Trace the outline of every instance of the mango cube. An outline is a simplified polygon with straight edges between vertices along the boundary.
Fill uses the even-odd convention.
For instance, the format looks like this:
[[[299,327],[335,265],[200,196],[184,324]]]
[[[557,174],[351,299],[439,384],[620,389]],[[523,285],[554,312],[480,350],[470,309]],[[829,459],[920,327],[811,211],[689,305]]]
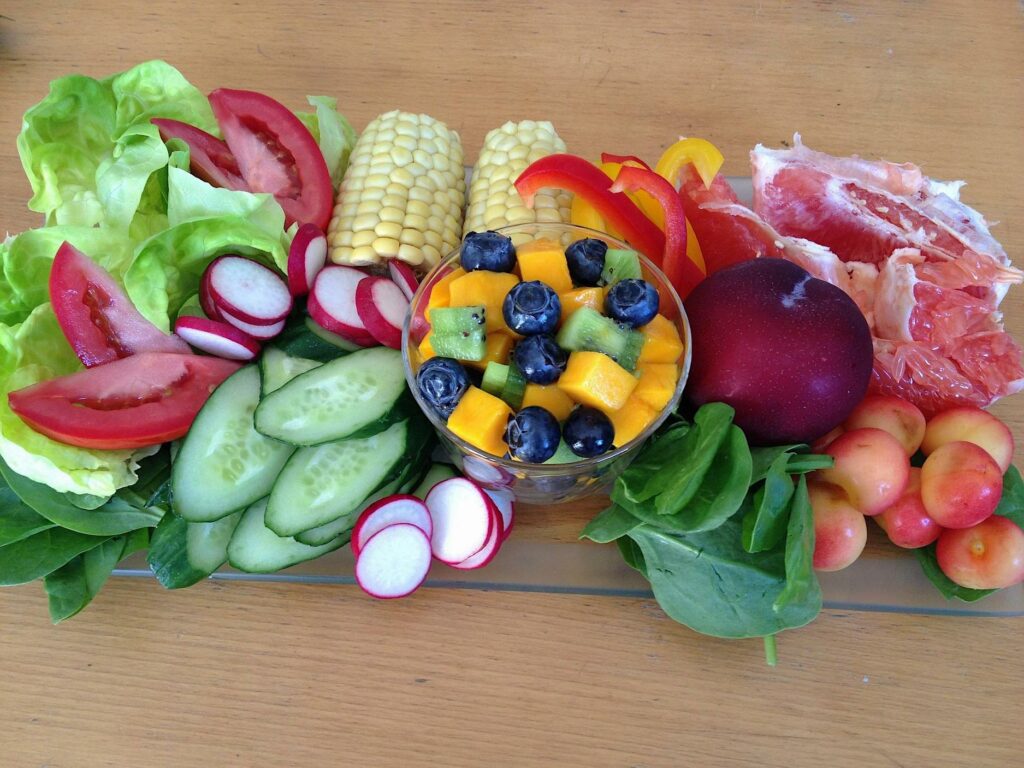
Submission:
[[[557,241],[546,239],[540,239],[521,246],[517,249],[518,268],[523,281],[541,281],[550,287],[559,295],[572,291],[573,285],[563,248]]]
[[[590,351],[577,351],[570,354],[566,369],[557,382],[557,386],[579,403],[597,408],[607,414],[622,408],[638,384],[638,379],[603,353]]]
[[[675,390],[678,379],[678,369],[675,363],[643,363],[638,366],[636,373],[639,379],[638,383],[632,395],[633,398],[638,398],[659,413],[669,402]]]
[[[571,397],[556,385],[543,385],[528,383],[525,388],[522,404],[523,408],[530,406],[538,406],[546,409],[554,416],[557,421],[561,422],[568,418],[575,405]]]
[[[513,411],[504,401],[472,385],[467,390],[448,419],[447,425],[450,431],[468,443],[493,456],[503,457],[508,450],[504,437],[507,422]]]
[[[431,342],[431,334],[427,334],[423,339],[418,348],[418,352],[421,358],[422,362],[424,362],[436,356],[436,353]]]
[[[450,287],[453,282],[467,273],[462,267],[457,267],[439,280],[432,286],[428,301],[428,310],[437,307],[446,307],[450,306]]]
[[[504,364],[508,362],[513,344],[513,340],[508,334],[498,331],[487,333],[485,340],[485,350],[483,358],[478,361],[472,361],[467,363],[482,370],[486,368],[489,362],[494,362]]]
[[[503,320],[502,307],[506,294],[520,281],[514,274],[493,272],[480,270],[467,273],[454,280],[449,286],[450,306],[454,307],[483,305],[485,309],[486,331],[490,333],[496,331],[503,331],[508,334],[515,335]]]
[[[621,409],[608,414],[615,431],[614,446],[620,447],[633,440],[639,435],[657,418],[658,412],[650,407],[647,403],[633,394],[629,398]]]
[[[640,329],[645,337],[638,361],[639,364],[648,363],[676,363],[685,350],[675,325],[662,315],[658,314],[650,323]]]
[[[561,322],[563,323],[577,310],[583,307],[589,307],[598,312],[603,312],[604,298],[604,289],[599,287],[586,287],[567,292],[560,295],[561,309]]]

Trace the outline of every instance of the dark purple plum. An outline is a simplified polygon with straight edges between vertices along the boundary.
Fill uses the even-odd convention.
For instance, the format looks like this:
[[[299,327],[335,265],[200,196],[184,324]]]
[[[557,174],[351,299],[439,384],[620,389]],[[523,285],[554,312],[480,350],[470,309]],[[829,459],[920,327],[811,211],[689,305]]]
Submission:
[[[873,363],[872,338],[867,322],[853,300],[839,288],[814,277],[800,267],[783,259],[765,258],[744,262],[714,273],[696,287],[685,302],[693,340],[692,368],[684,396],[694,408],[709,402],[725,402],[736,410],[735,422],[753,444],[809,443],[841,424],[866,394]]]

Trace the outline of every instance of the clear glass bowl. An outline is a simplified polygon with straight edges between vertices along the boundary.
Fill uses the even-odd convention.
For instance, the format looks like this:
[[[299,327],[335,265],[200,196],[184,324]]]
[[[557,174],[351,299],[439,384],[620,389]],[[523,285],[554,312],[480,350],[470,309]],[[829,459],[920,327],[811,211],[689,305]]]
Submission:
[[[425,277],[413,299],[403,329],[402,349],[407,381],[417,403],[431,421],[447,453],[464,474],[489,488],[510,490],[522,502],[537,504],[555,504],[579,499],[605,489],[635,458],[641,446],[677,407],[688,376],[691,359],[690,329],[682,304],[676,292],[660,269],[642,255],[638,253],[644,278],[657,287],[660,294],[670,296],[676,307],[675,323],[684,347],[677,386],[668,404],[653,422],[632,441],[600,456],[564,464],[534,464],[500,458],[484,452],[453,434],[421,397],[414,378],[420,363],[417,347],[421,339],[413,337],[412,318],[425,314],[425,304],[434,285],[449,272],[460,265],[461,247],[447,256]],[[610,248],[629,249],[628,245],[606,234],[580,226],[551,223],[537,223],[507,226],[496,231],[511,237],[517,246],[536,239],[547,238],[560,241],[563,246],[582,238],[597,238],[607,243]]]

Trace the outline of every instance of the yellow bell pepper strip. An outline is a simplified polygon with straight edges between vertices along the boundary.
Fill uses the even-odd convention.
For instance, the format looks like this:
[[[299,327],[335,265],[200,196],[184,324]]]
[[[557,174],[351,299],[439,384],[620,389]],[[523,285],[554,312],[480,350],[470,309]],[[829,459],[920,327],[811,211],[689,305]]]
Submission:
[[[652,195],[661,205],[665,218],[665,244],[661,265],[666,276],[684,300],[693,288],[704,279],[704,275],[686,254],[687,229],[683,205],[673,185],[655,172],[625,165],[611,188],[614,192],[642,189]],[[663,311],[672,306],[662,306]]]
[[[697,171],[706,188],[709,188],[724,162],[724,156],[711,142],[700,138],[681,138],[663,153],[655,168],[656,172],[675,186],[678,186],[680,170],[691,163]]]
[[[515,186],[527,207],[531,207],[534,196],[543,188],[563,189],[585,198],[591,203],[606,222],[620,231],[625,239],[635,248],[660,265],[665,249],[665,236],[624,193],[611,189],[610,180],[598,167],[580,157],[567,154],[554,154],[539,159],[526,168],[515,181]],[[686,238],[684,226],[682,238]]]

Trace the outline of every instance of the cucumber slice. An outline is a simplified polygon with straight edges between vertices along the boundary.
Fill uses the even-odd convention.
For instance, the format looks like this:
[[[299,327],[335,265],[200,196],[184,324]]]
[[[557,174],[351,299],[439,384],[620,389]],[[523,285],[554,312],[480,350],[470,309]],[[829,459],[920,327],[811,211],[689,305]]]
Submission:
[[[509,406],[516,410],[520,409],[525,393],[526,381],[521,371],[514,365],[510,365],[508,375],[504,387],[500,396]]]
[[[400,484],[399,479],[396,478],[368,497],[351,512],[336,519],[312,529],[296,534],[295,539],[301,543],[313,546],[317,546],[327,543],[347,531],[351,531],[363,511],[372,504],[381,499],[399,492]]]
[[[267,507],[266,524],[279,536],[292,536],[335,520],[354,511],[361,502],[376,490],[406,462],[409,433],[407,422],[399,422],[381,433],[366,438],[343,440],[300,449],[289,459],[273,486]]]
[[[242,509],[268,494],[278,475],[294,448],[261,435],[254,427],[253,418],[260,396],[260,375],[256,366],[246,366],[225,380],[214,392],[200,411],[183,441],[172,466],[171,478],[172,504],[175,512],[189,522],[212,522]]]
[[[268,347],[264,351],[259,362],[261,378],[261,394],[265,396],[278,389],[299,375],[322,365],[320,361],[291,356],[281,350],[274,347]]]
[[[264,519],[267,508],[267,499],[261,499],[246,509],[232,536],[227,548],[228,562],[236,569],[251,573],[270,573],[320,556],[341,547],[349,540],[349,536],[344,534],[321,546],[312,547],[301,543],[290,537],[280,537],[267,527]]]
[[[458,476],[455,468],[451,465],[435,463],[431,465],[426,474],[412,493],[422,500],[433,486],[443,480]]]
[[[619,325],[613,320],[588,307],[581,307],[572,314],[562,326],[555,339],[561,348],[573,351],[594,351],[604,353],[628,370],[633,371],[644,341],[642,333]]]
[[[497,397],[501,397],[509,375],[510,366],[493,361],[489,361],[484,371],[481,384],[481,388],[485,391]]]
[[[339,335],[325,329],[317,323],[310,317],[305,318],[305,327],[311,334],[320,340],[336,348],[345,352],[354,352],[363,349],[359,345]]]
[[[159,582],[167,589],[174,589],[188,587],[208,577],[227,561],[227,547],[241,515],[240,511],[214,522],[206,523],[190,523],[172,513],[166,514],[153,533],[147,557],[147,562]]]
[[[338,337],[346,346],[342,347],[320,336],[313,329],[323,330],[308,317],[303,320],[291,321],[282,333],[273,340],[273,346],[292,356],[317,360],[324,362],[338,358],[353,350],[354,345]]]
[[[602,280],[605,285],[612,285],[620,280],[634,278],[638,279],[643,277],[638,256],[635,251],[620,249],[609,249],[606,254],[604,267],[602,273]]]
[[[298,446],[317,445],[353,436],[363,436],[384,430],[408,414],[406,410],[393,414],[400,399],[407,391],[401,352],[384,347],[378,347],[355,352],[300,375],[262,400],[255,412],[255,428],[264,435]]]

